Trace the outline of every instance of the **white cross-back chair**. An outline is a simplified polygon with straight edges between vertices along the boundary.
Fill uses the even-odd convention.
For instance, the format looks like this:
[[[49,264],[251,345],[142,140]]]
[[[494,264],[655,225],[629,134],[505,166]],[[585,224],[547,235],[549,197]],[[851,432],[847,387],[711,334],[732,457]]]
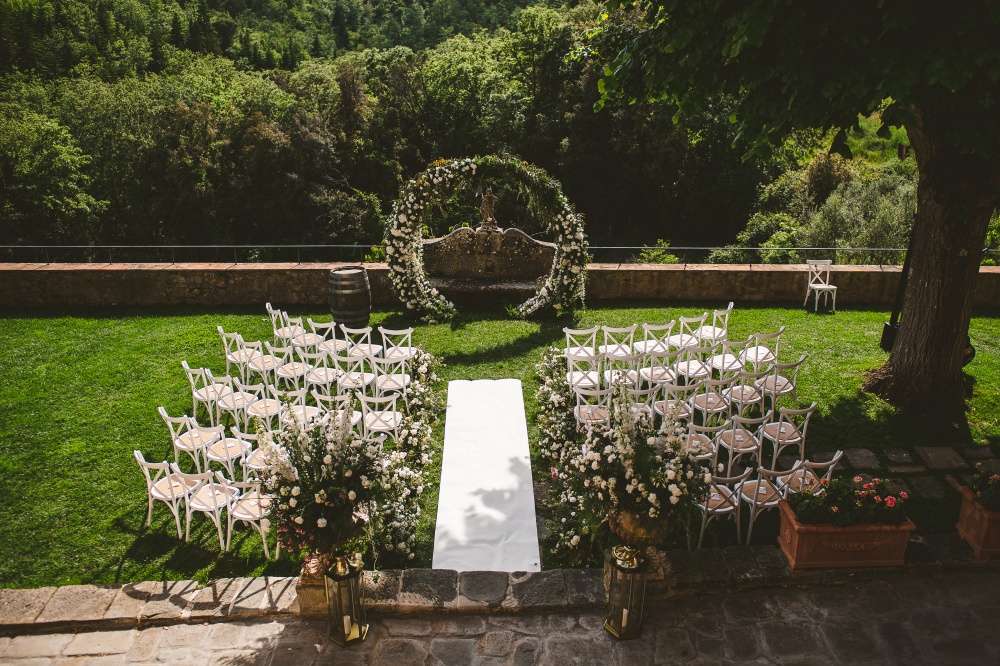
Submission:
[[[726,375],[719,379],[706,378],[700,384],[701,388],[688,400],[693,415],[701,414],[701,423],[708,425],[727,420],[730,412],[730,405],[723,393],[730,389],[735,381],[733,375]]]
[[[304,386],[310,391],[314,389],[319,390],[326,395],[331,395],[334,391],[334,387],[340,376],[340,370],[330,362],[328,353],[324,351],[313,353],[308,352],[298,347],[297,353],[301,362],[309,366],[309,370],[304,377]]]
[[[610,421],[610,402],[614,387],[598,388],[587,388],[580,386],[573,387],[576,398],[576,404],[574,408],[574,415],[580,429],[591,428],[596,425],[607,425]]]
[[[563,331],[566,336],[566,345],[564,350],[564,354],[567,358],[571,358],[579,356],[590,358],[597,354],[597,334],[601,327],[596,326],[588,329],[576,329],[564,328]]]
[[[818,311],[818,302],[821,294],[823,297],[825,307],[829,299],[832,295],[832,309],[835,313],[836,305],[836,295],[837,287],[830,284],[830,272],[833,260],[807,260],[807,264],[809,273],[807,291],[803,304],[805,308],[812,293],[814,297],[814,311]]]
[[[379,434],[392,435],[394,441],[399,442],[398,430],[404,416],[397,409],[398,392],[381,397],[369,397],[357,392],[357,396],[361,402],[363,436],[367,438]]]
[[[703,360],[703,353],[709,357],[718,353],[721,344],[717,343],[707,350],[694,346],[688,346],[681,349],[675,367],[678,376],[689,382],[710,378],[712,374],[712,369],[708,363]]]
[[[662,393],[658,384],[651,384],[643,386],[634,386],[630,385],[626,387],[629,407],[634,416],[644,415],[648,419],[650,424],[654,424],[657,415],[652,407],[659,398]]]
[[[712,475],[711,483],[701,507],[703,514],[703,519],[699,539],[699,548],[701,547],[707,525],[712,519],[722,516],[732,516],[736,524],[738,543],[742,540],[740,515],[741,511],[740,489],[742,485],[753,472],[753,468],[748,468],[741,474],[732,476]]]
[[[729,427],[719,433],[716,441],[720,448],[719,453],[725,448],[727,455],[726,474],[731,475],[737,462],[746,455],[753,458],[751,465],[759,465],[761,461],[762,437],[762,428],[771,418],[770,412],[760,417],[752,418],[735,415],[730,418]]]
[[[751,336],[752,340],[740,355],[744,364],[749,366],[755,372],[760,371],[777,361],[781,337],[785,330],[785,326],[781,326],[777,332],[768,334],[756,333]]]
[[[362,412],[353,408],[354,393],[348,393],[329,396],[321,394],[314,390],[312,393],[317,405],[326,413],[332,412],[339,415],[340,419],[346,417],[350,418],[350,424],[351,428],[356,428],[360,423],[363,417]]]
[[[178,538],[182,536],[180,508],[185,501],[190,491],[196,485],[172,473],[169,461],[157,463],[146,462],[140,450],[134,450],[133,454],[144,475],[146,481],[148,502],[147,527],[151,524],[154,501],[161,501],[167,505],[174,517]]]
[[[371,339],[372,327],[356,328],[350,328],[341,324],[340,329],[344,333],[345,339],[349,341],[351,345],[348,356],[381,356],[383,349],[381,345],[372,343]]]
[[[230,481],[221,475],[217,475],[217,481],[227,488],[227,492],[232,494],[229,509],[227,513],[227,528],[225,550],[228,551],[231,545],[233,528],[234,524],[239,521],[249,524],[260,534],[266,559],[270,559],[267,538],[269,527],[268,515],[270,515],[273,496],[261,492],[259,480],[239,482]],[[279,556],[280,548],[276,548],[276,560]]]
[[[248,433],[234,426],[229,429],[233,437],[242,441],[246,446],[247,454],[240,459],[242,470],[242,477],[245,481],[252,477],[257,477],[268,468],[264,458],[261,450],[257,445],[259,436],[255,433]]]
[[[598,389],[601,385],[601,368],[605,357],[600,354],[586,355],[579,353],[567,357],[567,369],[566,380],[571,388]]]
[[[630,358],[635,355],[634,346],[635,341],[634,339],[637,326],[634,324],[626,327],[614,327],[602,326],[603,342],[598,348],[598,352],[602,354],[609,359],[623,359]]]
[[[284,360],[269,353],[265,354],[263,347],[262,342],[258,341],[248,342],[244,341],[244,345],[248,348],[256,352],[246,365],[248,378],[253,374],[258,375],[264,383],[271,384],[276,383],[275,370],[283,364]]]
[[[760,372],[750,372],[745,370],[738,373],[732,386],[724,391],[723,395],[731,405],[731,413],[744,416],[755,407],[763,408],[764,397],[757,386],[757,381],[766,376],[768,371]]]
[[[676,367],[678,357],[681,353],[681,350],[671,349],[666,354],[660,355],[660,353],[643,355],[638,361],[638,379],[640,384],[676,383],[678,378]]]
[[[252,391],[247,390],[247,386],[254,386],[246,384],[239,379],[230,379],[224,382],[230,390],[218,398],[216,402],[218,417],[217,422],[221,423],[224,414],[231,414],[235,424],[245,426],[247,422],[246,409],[260,398]]]
[[[755,383],[760,392],[771,400],[771,410],[777,409],[776,405],[783,396],[791,396],[793,408],[797,408],[797,383],[799,372],[804,362],[809,356],[804,353],[797,362],[784,364],[780,363],[773,364],[772,372],[767,373]]]
[[[825,491],[825,484],[831,480],[834,469],[843,456],[843,451],[838,450],[828,462],[814,462],[807,460],[797,461],[789,472],[776,478],[776,483],[786,495],[802,492],[810,492],[814,494],[820,494]]]
[[[371,369],[371,363],[368,355],[347,355],[331,354],[330,358],[339,372],[337,387],[337,394],[360,392],[365,393],[369,387],[374,386],[375,376]]]
[[[412,334],[414,329],[410,328],[398,330],[389,329],[379,326],[378,329],[381,337],[383,348],[382,357],[388,360],[402,360],[408,363],[416,354],[417,348],[412,345]]]
[[[229,508],[231,500],[236,494],[235,490],[226,484],[221,483],[213,472],[208,471],[194,474],[186,474],[180,471],[176,464],[172,464],[173,471],[185,485],[192,485],[185,503],[186,513],[185,541],[189,541],[191,518],[194,512],[206,514],[216,527],[221,548],[225,550],[227,545],[224,536],[222,525],[222,513]]]
[[[182,359],[181,364],[187,376],[192,392],[192,417],[197,418],[197,408],[199,404],[204,404],[209,414],[209,421],[214,423],[216,412],[215,401],[228,390],[225,384],[215,382],[211,372],[206,368],[192,368]]]
[[[189,431],[194,450],[190,454],[195,463],[196,472],[208,471],[209,467],[209,461],[207,457],[208,449],[217,443],[224,435],[224,426],[220,425],[210,426],[200,426],[193,418]]]
[[[779,501],[785,496],[783,492],[777,485],[777,478],[786,472],[769,470],[760,465],[757,469],[757,475],[755,479],[748,479],[740,484],[740,498],[750,505],[749,526],[746,541],[747,545],[751,544],[752,530],[757,519],[764,511],[777,508]]]
[[[678,333],[669,336],[668,341],[671,346],[676,349],[685,349],[691,347],[697,347],[701,345],[701,339],[700,335],[701,329],[704,325],[708,315],[705,313],[696,317],[678,317],[679,329]]]
[[[712,314],[712,323],[701,326],[697,333],[701,340],[710,343],[723,341],[727,339],[729,318],[734,306],[734,302],[729,302],[728,306],[722,310],[715,310]]]
[[[780,408],[777,420],[764,426],[762,431],[763,437],[773,444],[772,470],[777,464],[778,458],[785,448],[793,447],[797,449],[797,456],[800,461],[805,459],[805,446],[808,424],[817,407],[817,403],[813,402],[810,406],[803,409],[796,409]]]
[[[702,388],[702,382],[696,382],[684,385],[673,382],[663,382],[658,385],[662,392],[660,400],[656,400],[653,405],[654,412],[662,419],[671,417],[683,422],[689,422],[692,416],[692,412],[689,402],[690,398]]]
[[[299,318],[296,323],[292,323],[291,319],[285,311],[279,310],[272,308],[271,303],[266,303],[266,309],[271,320],[275,345],[286,346],[292,341],[294,337],[305,332]]]
[[[745,340],[739,341],[733,341],[725,340],[721,341],[718,351],[708,358],[707,363],[714,372],[723,373],[727,373],[738,372],[744,369],[745,364],[742,358],[742,353],[752,341],[753,337],[749,337]]]
[[[268,388],[271,384],[260,383],[252,385],[243,385],[242,390],[255,395],[257,399],[248,405],[244,412],[245,417],[244,430],[249,430],[255,421],[259,421],[266,429],[273,429],[281,414],[281,401],[269,395]]]
[[[309,352],[313,353],[317,351],[317,345],[325,340],[324,336],[311,330],[307,330],[302,317],[298,318],[289,318],[289,321],[292,326],[301,330],[301,332],[293,336],[290,341],[291,345],[297,348],[301,348]]]
[[[235,478],[235,467],[238,461],[242,468],[242,462],[249,453],[251,448],[249,443],[240,437],[226,437],[224,431],[213,443],[205,448],[206,471],[209,469],[209,464],[214,462],[222,466],[228,474],[229,478]]]
[[[406,404],[406,393],[411,381],[407,366],[408,361],[404,357],[390,358],[384,358],[372,357],[369,359],[375,378],[374,388],[376,397],[380,397],[390,393],[399,393],[403,398]]]
[[[322,340],[316,344],[316,350],[320,352],[347,354],[350,348],[350,344],[347,340],[338,338],[337,333],[339,326],[336,321],[324,322],[316,322],[307,317],[306,321],[313,333],[321,336]]]
[[[671,347],[669,340],[676,322],[672,320],[668,324],[660,325],[642,324],[643,334],[643,340],[634,342],[634,351],[643,355],[645,359],[661,359],[670,355]]]
[[[711,462],[713,469],[718,453],[718,448],[717,440],[720,433],[726,430],[729,426],[728,420],[724,420],[713,425],[700,425],[693,423],[687,424],[688,432],[684,442],[684,450],[693,455],[696,459]]]
[[[320,407],[307,404],[306,399],[309,389],[304,387],[299,389],[281,391],[274,387],[268,386],[268,390],[273,398],[277,400],[282,404],[283,416],[296,419],[304,427],[309,427],[315,419],[321,416],[322,411]]]
[[[280,365],[274,370],[275,378],[274,386],[279,386],[283,384],[288,387],[297,388],[302,385],[305,377],[312,368],[308,364],[296,359],[294,346],[274,347],[265,341],[265,347],[270,355],[274,356],[281,361]]]
[[[240,334],[235,332],[231,333],[226,333],[220,324],[217,328],[223,343],[226,360],[226,374],[230,376],[232,365],[237,366],[241,379],[246,380],[247,365],[250,360],[261,352],[247,345]]]
[[[169,429],[176,463],[179,459],[179,453],[183,452],[195,459],[196,465],[201,454],[199,448],[201,444],[200,439],[196,440],[191,432],[192,419],[185,415],[177,417],[170,417],[163,406],[158,406],[157,411]]]

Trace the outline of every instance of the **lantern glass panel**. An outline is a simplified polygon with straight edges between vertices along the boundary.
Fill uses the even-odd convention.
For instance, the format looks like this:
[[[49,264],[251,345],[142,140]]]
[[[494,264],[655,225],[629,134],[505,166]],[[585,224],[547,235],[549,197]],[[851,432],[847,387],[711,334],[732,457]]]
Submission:
[[[633,638],[638,636],[642,621],[647,570],[647,563],[636,550],[625,546],[619,546],[612,549],[606,563],[608,571],[608,611],[605,627],[613,635],[621,639]]]

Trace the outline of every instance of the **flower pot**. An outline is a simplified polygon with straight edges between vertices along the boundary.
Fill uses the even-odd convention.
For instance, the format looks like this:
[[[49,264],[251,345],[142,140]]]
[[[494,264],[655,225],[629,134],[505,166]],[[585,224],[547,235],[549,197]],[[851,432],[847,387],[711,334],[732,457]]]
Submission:
[[[1000,511],[992,511],[987,509],[980,504],[974,492],[970,488],[962,486],[960,490],[963,498],[958,522],[956,526],[958,533],[972,548],[977,559],[989,558],[1000,553]]]
[[[900,566],[904,564],[904,556],[910,534],[916,527],[909,519],[899,525],[877,524],[862,524],[843,527],[830,524],[800,524],[792,508],[784,499],[779,504],[781,519],[779,544],[788,561],[792,571],[800,571],[806,568]]]

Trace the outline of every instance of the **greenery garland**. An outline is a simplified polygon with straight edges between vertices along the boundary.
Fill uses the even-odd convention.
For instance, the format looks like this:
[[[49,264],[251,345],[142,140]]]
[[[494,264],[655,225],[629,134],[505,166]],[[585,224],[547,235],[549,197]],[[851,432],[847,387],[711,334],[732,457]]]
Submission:
[[[423,265],[422,229],[431,210],[448,200],[468,179],[476,178],[482,181],[498,181],[517,187],[528,202],[529,209],[542,217],[548,229],[553,232],[556,251],[550,273],[531,299],[515,308],[519,316],[527,316],[550,304],[559,313],[584,304],[587,249],[582,218],[564,196],[559,183],[539,168],[511,155],[491,155],[457,160],[440,160],[403,186],[399,199],[394,204],[386,229],[386,251],[391,281],[398,296],[407,308],[422,311],[426,320],[431,323],[448,320],[455,314],[455,306],[431,285]]]

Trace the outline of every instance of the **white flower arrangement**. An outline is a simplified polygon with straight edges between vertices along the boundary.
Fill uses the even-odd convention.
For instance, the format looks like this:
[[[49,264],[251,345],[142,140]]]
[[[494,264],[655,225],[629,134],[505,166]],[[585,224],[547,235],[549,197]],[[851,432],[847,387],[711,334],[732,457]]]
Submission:
[[[423,266],[422,231],[427,213],[450,197],[462,183],[472,178],[501,180],[519,186],[529,199],[529,206],[544,217],[548,229],[553,232],[556,251],[550,273],[532,298],[516,308],[517,315],[525,317],[548,305],[561,312],[583,305],[585,297],[587,250],[583,219],[563,195],[560,184],[542,170],[512,156],[502,155],[438,162],[404,185],[386,223],[386,257],[390,272],[390,280],[398,296],[407,308],[423,312],[425,320],[431,323],[448,320],[455,315],[455,306],[432,286]]]
[[[575,399],[566,379],[566,361],[558,349],[550,348],[536,367],[541,383],[536,395],[539,406],[540,450],[551,466],[550,493],[559,518],[553,533],[555,541],[553,552],[574,564],[585,563],[593,554],[598,528],[615,514],[628,515],[631,524],[661,535],[681,526],[698,514],[697,506],[712,479],[708,465],[683,449],[689,430],[673,415],[667,414],[662,427],[655,431],[644,413],[635,414],[630,407],[628,395],[622,386],[616,388],[612,401],[612,418],[609,426],[598,426],[582,432],[577,427],[572,412]]]

